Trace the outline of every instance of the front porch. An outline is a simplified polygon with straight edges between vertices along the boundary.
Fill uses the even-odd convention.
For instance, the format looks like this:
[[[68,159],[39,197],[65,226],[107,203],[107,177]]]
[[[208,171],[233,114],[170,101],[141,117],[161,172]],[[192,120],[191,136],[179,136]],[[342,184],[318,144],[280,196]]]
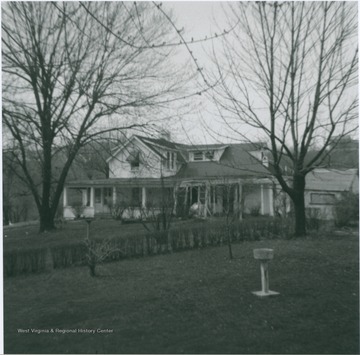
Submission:
[[[273,184],[270,179],[259,179],[250,181],[237,179],[227,180],[220,180],[196,181],[192,180],[178,181],[171,179],[106,179],[81,182],[68,183],[64,189],[63,196],[64,218],[71,219],[82,217],[110,217],[116,207],[121,214],[120,219],[143,219],[156,215],[163,208],[171,208],[173,214],[182,217],[192,214],[202,218],[220,215],[236,215],[241,219],[244,213],[274,216]]]

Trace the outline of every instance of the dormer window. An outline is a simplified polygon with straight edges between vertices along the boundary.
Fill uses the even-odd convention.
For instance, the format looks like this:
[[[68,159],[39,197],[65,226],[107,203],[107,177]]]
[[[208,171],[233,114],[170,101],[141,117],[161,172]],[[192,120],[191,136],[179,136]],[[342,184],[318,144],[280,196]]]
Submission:
[[[193,153],[194,161],[202,161],[203,159],[203,152],[201,151],[197,151],[199,152],[195,152]]]
[[[194,151],[192,154],[192,160],[195,161],[210,161],[214,160],[215,156],[215,150],[204,150],[202,151]]]
[[[205,158],[208,160],[213,160],[214,158],[214,150],[209,150],[211,151],[206,151],[205,154]]]

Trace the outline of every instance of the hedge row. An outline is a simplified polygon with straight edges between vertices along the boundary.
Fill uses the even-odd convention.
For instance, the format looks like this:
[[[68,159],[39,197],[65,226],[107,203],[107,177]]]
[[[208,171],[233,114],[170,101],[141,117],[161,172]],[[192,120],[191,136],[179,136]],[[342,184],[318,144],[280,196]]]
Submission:
[[[31,273],[38,273],[43,271],[46,269],[47,249],[45,248],[34,248],[27,250],[16,250],[9,252],[4,253],[4,276],[15,276],[20,274]]]
[[[156,232],[123,238],[102,239],[94,238],[91,244],[95,253],[102,253],[105,257],[100,261],[105,262],[116,261],[131,257],[139,257],[206,247],[223,245],[227,240],[228,233],[232,242],[253,241],[262,239],[287,238],[293,234],[292,221],[283,219],[277,220],[261,220],[257,221],[247,221],[239,222],[229,225],[216,223],[205,223],[194,226],[182,227],[173,229],[168,232]],[[55,246],[49,249],[41,248],[19,251],[5,252],[4,257],[4,273],[6,277],[32,273],[39,273],[51,268],[56,269],[86,264],[88,249],[85,243],[80,242],[66,245]]]

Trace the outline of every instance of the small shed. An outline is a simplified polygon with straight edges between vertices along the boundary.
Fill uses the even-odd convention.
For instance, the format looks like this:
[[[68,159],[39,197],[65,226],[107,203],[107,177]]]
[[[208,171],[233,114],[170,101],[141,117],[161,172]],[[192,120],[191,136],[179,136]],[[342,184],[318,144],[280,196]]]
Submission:
[[[316,213],[321,218],[326,219],[330,219],[334,218],[334,213],[333,208],[336,200],[340,198],[342,193],[346,191],[355,193],[359,193],[359,184],[358,169],[352,169],[341,170],[337,169],[322,169],[315,169],[307,175],[306,180],[305,205],[308,210],[312,213]]]

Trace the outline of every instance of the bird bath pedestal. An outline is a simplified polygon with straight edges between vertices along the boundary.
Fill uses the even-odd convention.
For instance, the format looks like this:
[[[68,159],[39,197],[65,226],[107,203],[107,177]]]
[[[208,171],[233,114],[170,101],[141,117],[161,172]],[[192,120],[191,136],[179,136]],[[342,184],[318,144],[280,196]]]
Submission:
[[[264,248],[262,249],[255,249],[253,250],[254,256],[254,258],[260,261],[261,277],[262,290],[261,291],[257,291],[251,292],[255,295],[261,297],[277,295],[280,293],[273,291],[272,292],[269,288],[269,281],[268,262],[273,258],[274,252],[273,254],[273,249],[268,249]]]
[[[84,219],[87,224],[87,239],[89,239],[90,235],[90,226],[91,222],[95,219],[93,218],[88,217]]]

